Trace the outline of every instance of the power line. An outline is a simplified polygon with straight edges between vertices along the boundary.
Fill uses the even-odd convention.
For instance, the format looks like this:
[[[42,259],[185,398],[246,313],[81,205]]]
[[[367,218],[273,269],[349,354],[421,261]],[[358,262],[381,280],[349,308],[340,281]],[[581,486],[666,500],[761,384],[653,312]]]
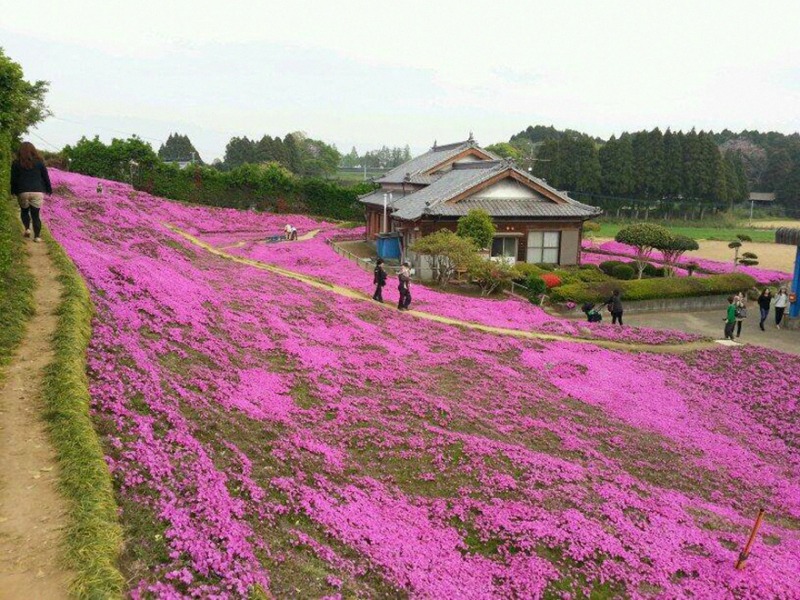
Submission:
[[[162,144],[166,142],[162,139],[139,135],[138,134],[98,125],[92,125],[91,127],[108,131],[124,135],[140,137],[139,138],[158,142]],[[65,122],[88,127],[86,123],[63,118],[51,115],[51,118]]]
[[[57,152],[59,152],[61,149],[49,142],[41,136],[31,131],[30,134],[37,138]]]

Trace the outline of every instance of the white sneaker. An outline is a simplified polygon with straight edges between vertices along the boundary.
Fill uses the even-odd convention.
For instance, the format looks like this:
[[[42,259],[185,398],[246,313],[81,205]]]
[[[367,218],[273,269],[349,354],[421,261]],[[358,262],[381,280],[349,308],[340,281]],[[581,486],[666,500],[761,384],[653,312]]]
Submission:
[[[31,231],[30,229],[26,229],[24,233],[24,237],[28,238],[31,237]]]
[[[42,238],[40,237],[35,237],[33,241],[37,243],[38,243],[42,242]]]

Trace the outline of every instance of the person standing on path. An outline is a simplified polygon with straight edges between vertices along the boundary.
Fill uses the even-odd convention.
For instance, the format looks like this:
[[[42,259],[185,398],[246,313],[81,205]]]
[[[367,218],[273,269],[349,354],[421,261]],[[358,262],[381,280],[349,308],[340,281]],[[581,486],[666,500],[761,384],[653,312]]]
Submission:
[[[788,305],[788,295],[785,287],[781,287],[775,297],[775,318],[776,328],[780,329],[781,324],[786,308]]]
[[[743,321],[747,316],[746,296],[746,292],[740,292],[735,298],[735,302],[736,308],[735,312],[736,326],[736,338],[740,337],[742,328]]]
[[[398,305],[398,310],[408,310],[411,301],[410,286],[411,275],[410,272],[410,263],[404,261],[398,276],[399,281],[398,288],[400,295]]]
[[[728,299],[729,304],[727,308],[724,331],[724,336],[726,340],[733,340],[733,335],[736,319],[736,304],[734,296],[729,296]]]
[[[373,299],[379,302],[383,303],[382,290],[387,281],[387,274],[383,266],[384,260],[380,258],[377,261],[374,271],[374,278],[373,282],[376,287],[373,295]]]
[[[11,166],[11,194],[17,197],[22,222],[25,228],[25,237],[31,237],[31,222],[33,226],[33,236],[34,242],[41,242],[41,225],[40,212],[45,194],[52,195],[52,188],[47,169],[41,156],[31,142],[23,142],[18,149],[16,157]]]
[[[623,306],[622,304],[619,290],[614,290],[612,295],[606,303],[612,316],[612,325],[618,322],[620,326],[622,326]]]
[[[762,331],[765,331],[764,323],[768,317],[772,296],[771,292],[769,288],[764,288],[758,298],[758,303],[760,311],[760,322],[759,326]]]

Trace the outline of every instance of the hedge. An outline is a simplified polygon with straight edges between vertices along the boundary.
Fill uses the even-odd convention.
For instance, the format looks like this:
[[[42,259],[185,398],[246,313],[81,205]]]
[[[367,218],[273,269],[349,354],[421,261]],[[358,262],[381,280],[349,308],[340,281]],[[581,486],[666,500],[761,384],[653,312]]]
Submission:
[[[727,274],[700,278],[682,278],[650,279],[626,281],[614,281],[595,283],[575,283],[553,288],[550,292],[550,298],[555,301],[572,301],[580,304],[586,302],[598,303],[607,300],[615,289],[619,289],[623,300],[632,301],[728,294],[752,288],[756,283],[755,279],[745,274]]]
[[[635,277],[636,271],[633,267],[627,264],[620,264],[613,267],[611,271],[611,275],[615,278],[619,280],[631,280]]]

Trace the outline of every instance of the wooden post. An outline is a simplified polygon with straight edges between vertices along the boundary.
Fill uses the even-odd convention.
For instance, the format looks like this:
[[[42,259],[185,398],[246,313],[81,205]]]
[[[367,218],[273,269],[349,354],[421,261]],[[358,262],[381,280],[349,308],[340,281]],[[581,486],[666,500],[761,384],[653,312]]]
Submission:
[[[753,526],[748,540],[743,550],[740,554],[735,564],[735,567],[738,571],[743,569],[749,556],[750,551],[761,523],[764,513],[764,509],[760,507],[757,517]]]

